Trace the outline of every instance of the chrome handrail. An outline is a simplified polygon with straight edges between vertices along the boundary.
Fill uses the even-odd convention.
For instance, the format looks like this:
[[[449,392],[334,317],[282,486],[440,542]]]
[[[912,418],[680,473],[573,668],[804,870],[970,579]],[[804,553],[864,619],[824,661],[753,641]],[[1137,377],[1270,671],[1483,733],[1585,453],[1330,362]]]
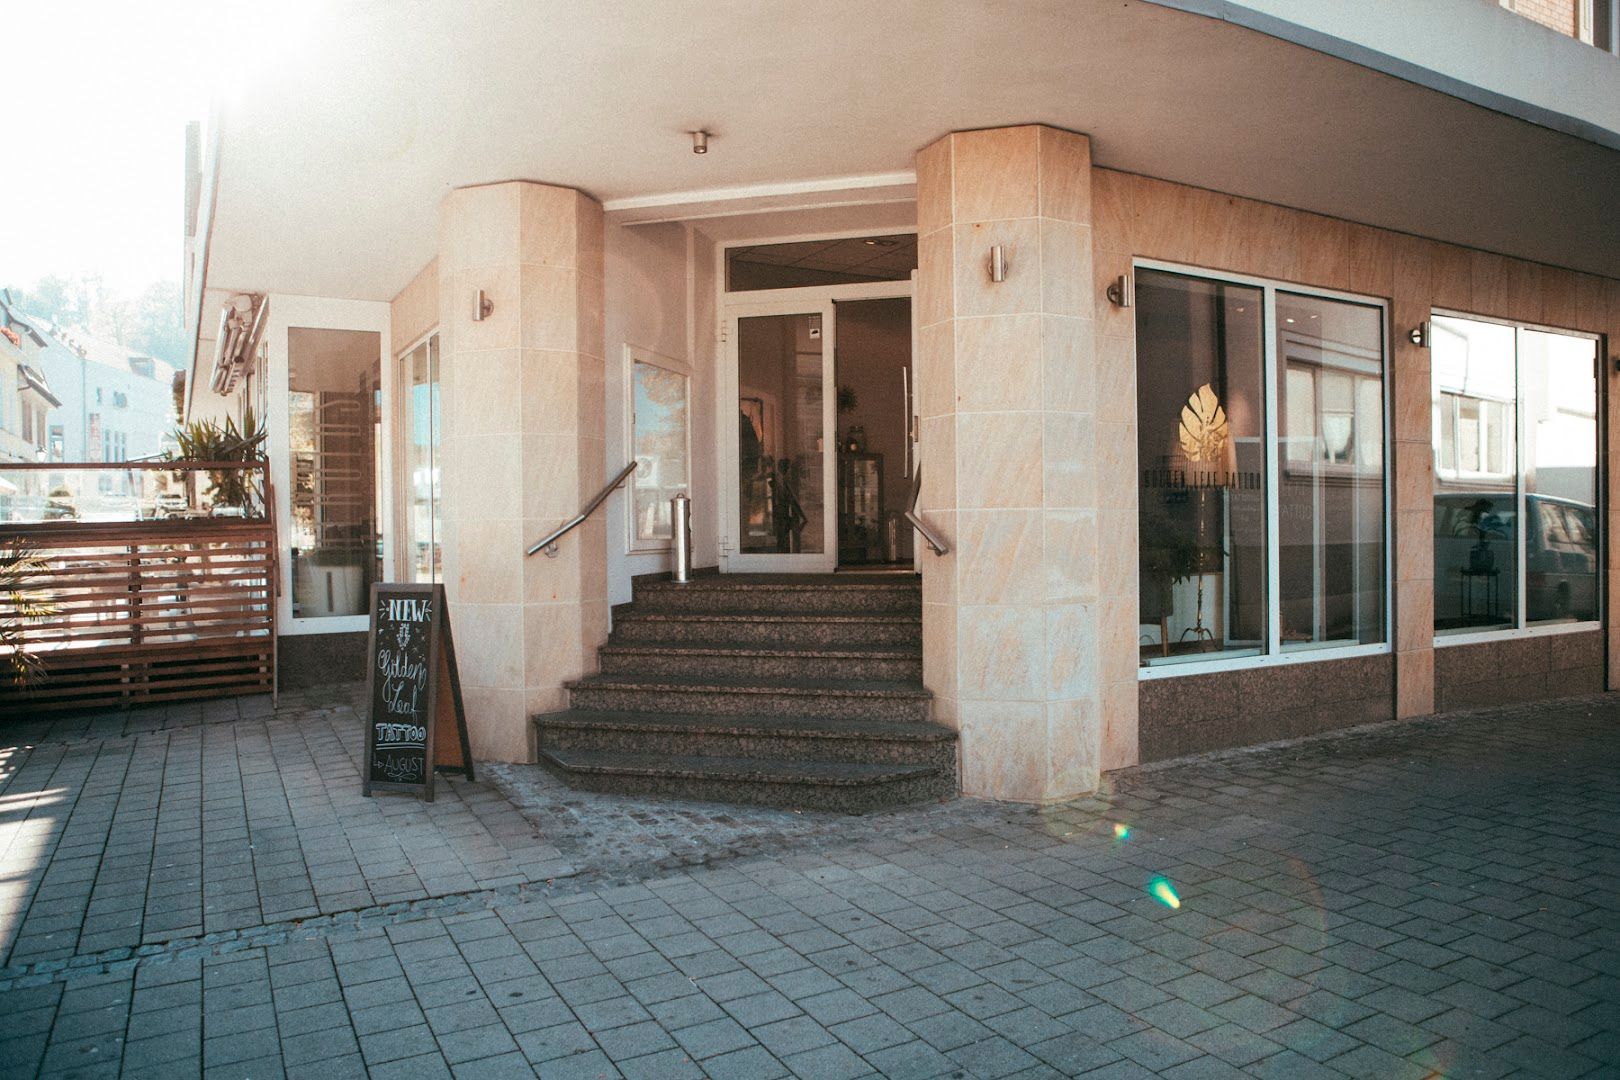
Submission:
[[[921,489],[921,467],[918,463],[913,469],[913,480],[910,501],[905,517],[913,526],[936,555],[943,556],[949,552],[949,545],[923,518],[916,509]]]
[[[577,516],[525,551],[527,556],[531,556],[543,550],[550,557],[556,557],[559,539],[583,523],[637,468],[637,462],[633,460],[589,502]]]

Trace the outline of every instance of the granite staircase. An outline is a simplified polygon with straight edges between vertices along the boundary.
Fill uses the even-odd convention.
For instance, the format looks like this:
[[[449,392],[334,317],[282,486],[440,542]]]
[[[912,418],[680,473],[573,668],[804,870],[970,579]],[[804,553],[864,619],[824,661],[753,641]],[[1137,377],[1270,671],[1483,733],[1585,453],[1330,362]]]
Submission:
[[[658,579],[637,581],[633,603],[615,608],[613,636],[600,650],[600,672],[569,684],[570,709],[535,717],[539,762],[577,788],[601,792],[631,793],[857,813],[919,801],[953,797],[957,792],[956,732],[929,721],[930,696],[921,683],[921,589],[914,575],[708,575],[683,585]]]

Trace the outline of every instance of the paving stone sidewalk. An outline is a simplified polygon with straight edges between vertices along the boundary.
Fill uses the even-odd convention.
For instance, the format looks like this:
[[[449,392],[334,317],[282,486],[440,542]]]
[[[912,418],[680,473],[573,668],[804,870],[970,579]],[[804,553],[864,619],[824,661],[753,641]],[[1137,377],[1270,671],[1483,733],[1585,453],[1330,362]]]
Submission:
[[[479,785],[457,783],[433,805],[359,797],[352,692],[328,691],[278,710],[217,704],[192,713],[35,725],[0,751],[0,932],[11,953],[0,978],[0,1076],[739,1076],[1453,1077],[1620,1076],[1620,702],[1604,697],[1507,708],[1115,775],[1099,797],[1041,810],[964,801],[855,819],[574,794],[527,767],[490,768]]]

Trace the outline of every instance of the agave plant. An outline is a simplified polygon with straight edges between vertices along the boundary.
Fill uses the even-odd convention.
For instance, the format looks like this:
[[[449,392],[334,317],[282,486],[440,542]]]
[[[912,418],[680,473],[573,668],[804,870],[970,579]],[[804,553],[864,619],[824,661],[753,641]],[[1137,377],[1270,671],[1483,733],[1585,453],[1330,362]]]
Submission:
[[[47,564],[32,551],[11,539],[0,552],[0,607],[0,661],[4,663],[5,675],[14,685],[26,685],[39,671],[38,659],[25,649],[21,634],[25,624],[39,621],[57,613],[57,606],[46,596],[29,587],[48,570]]]
[[[244,409],[240,423],[228,416],[223,427],[211,420],[195,420],[177,427],[173,435],[179,449],[178,460],[190,461],[255,463],[264,460],[263,445],[267,437],[267,429],[249,404]],[[259,496],[257,476],[252,469],[209,471],[209,492],[215,505],[226,505],[250,511]]]

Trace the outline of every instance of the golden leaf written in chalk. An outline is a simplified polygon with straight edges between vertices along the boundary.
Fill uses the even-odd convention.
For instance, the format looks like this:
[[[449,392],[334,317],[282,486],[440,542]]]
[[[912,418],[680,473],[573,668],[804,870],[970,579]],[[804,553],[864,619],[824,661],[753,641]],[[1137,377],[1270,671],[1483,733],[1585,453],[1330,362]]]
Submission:
[[[1179,439],[1182,448],[1190,462],[1208,461],[1215,462],[1220,458],[1229,436],[1226,414],[1210,384],[1205,383],[1189,397],[1180,414]]]

